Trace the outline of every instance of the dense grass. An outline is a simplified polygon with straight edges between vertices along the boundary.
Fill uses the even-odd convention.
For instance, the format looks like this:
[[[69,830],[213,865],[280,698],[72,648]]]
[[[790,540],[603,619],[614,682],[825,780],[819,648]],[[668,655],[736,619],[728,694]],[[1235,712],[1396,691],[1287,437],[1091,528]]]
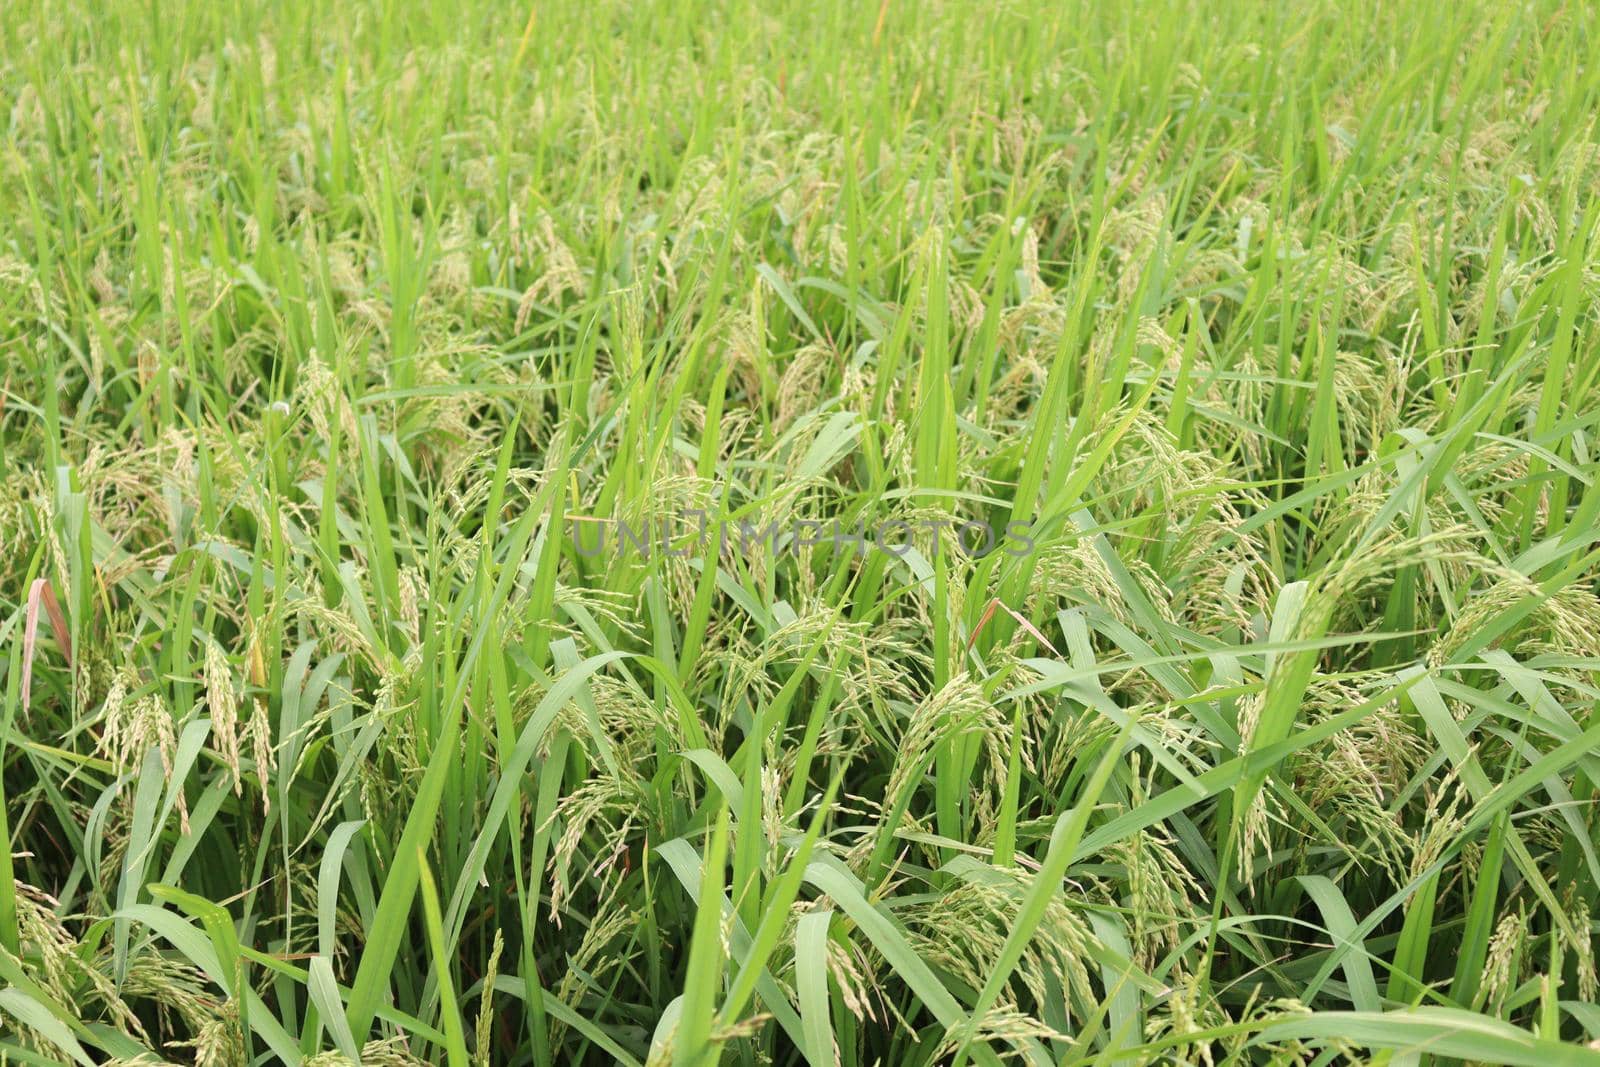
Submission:
[[[1547,1066],[1600,1062],[1596,972],[1600,506],[1599,11],[1586,3],[903,3],[419,5],[256,2],[94,5],[46,0],[0,6],[0,837],[0,1056],[15,1062],[804,1064],[1479,1061]],[[618,539],[667,519],[671,553]],[[936,522],[1008,531],[993,547]]]

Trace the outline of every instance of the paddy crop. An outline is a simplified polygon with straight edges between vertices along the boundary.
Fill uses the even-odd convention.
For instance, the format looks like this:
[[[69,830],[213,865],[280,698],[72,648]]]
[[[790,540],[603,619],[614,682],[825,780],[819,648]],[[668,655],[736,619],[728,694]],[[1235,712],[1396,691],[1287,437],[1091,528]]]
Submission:
[[[1128,2],[553,4],[239,2],[104,5],[48,0],[0,9],[0,837],[0,1057],[16,1063],[840,1064],[1597,1063],[1600,727],[1600,227],[1600,9],[1581,3]]]

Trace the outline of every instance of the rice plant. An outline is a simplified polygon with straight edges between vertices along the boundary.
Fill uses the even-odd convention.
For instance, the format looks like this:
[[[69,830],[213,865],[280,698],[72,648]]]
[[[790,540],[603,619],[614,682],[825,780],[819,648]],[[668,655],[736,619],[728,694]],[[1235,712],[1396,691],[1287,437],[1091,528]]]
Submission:
[[[254,0],[109,5],[43,0],[0,5],[0,1052],[4,1063],[801,1065],[1600,1064],[1600,791],[1600,9],[1586,3],[1305,0],[624,4]]]

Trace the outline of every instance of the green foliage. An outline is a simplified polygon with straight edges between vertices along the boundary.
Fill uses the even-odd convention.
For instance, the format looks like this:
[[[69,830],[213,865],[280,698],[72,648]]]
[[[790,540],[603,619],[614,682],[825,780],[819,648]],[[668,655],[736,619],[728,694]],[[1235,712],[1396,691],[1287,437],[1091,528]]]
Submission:
[[[106,4],[45,0],[0,7],[0,922],[0,1058],[12,1063],[977,1064],[1599,1062],[1600,700],[1600,246],[1600,10],[1583,3],[1111,2],[660,4]]]

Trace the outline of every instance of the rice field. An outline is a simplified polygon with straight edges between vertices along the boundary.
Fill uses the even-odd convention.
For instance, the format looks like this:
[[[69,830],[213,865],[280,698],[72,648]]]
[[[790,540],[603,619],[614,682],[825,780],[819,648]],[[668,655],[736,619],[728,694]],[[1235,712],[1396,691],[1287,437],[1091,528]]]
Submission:
[[[248,0],[108,5],[44,0],[0,5],[0,905],[0,1060],[9,1064],[923,1066],[937,1065],[1600,1064],[1600,598],[1600,7],[1568,2],[1304,0],[626,4]]]

